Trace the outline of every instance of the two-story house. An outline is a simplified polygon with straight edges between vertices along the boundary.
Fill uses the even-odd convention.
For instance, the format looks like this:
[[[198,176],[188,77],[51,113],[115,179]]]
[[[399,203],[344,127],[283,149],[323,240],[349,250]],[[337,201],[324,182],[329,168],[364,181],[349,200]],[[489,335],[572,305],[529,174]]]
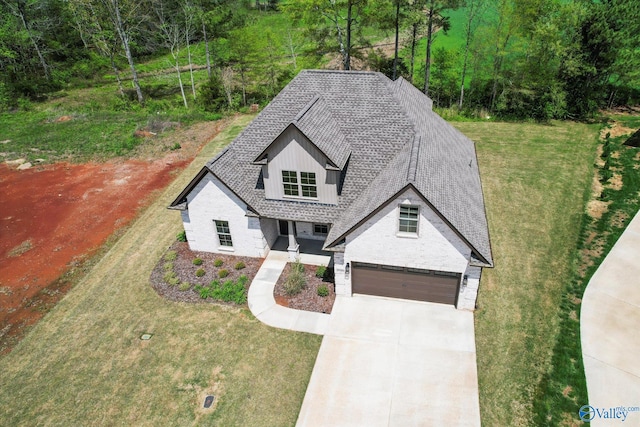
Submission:
[[[192,250],[260,257],[265,257],[280,235],[286,237],[292,260],[299,252],[301,239],[321,240],[324,251],[333,252],[336,292],[343,295],[362,293],[445,303],[468,309],[474,309],[482,267],[493,267],[485,209],[474,143],[432,111],[432,101],[402,78],[394,81],[377,72],[301,71],[229,146],[208,162],[169,207],[181,211],[188,242]]]

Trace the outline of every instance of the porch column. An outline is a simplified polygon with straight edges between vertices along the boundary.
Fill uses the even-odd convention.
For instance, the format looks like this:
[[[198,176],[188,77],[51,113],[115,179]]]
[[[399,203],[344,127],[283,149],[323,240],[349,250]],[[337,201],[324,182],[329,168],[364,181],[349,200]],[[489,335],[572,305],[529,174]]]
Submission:
[[[288,249],[290,260],[294,261],[299,255],[299,245],[296,240],[294,232],[294,221],[288,221],[288,236],[289,242]]]

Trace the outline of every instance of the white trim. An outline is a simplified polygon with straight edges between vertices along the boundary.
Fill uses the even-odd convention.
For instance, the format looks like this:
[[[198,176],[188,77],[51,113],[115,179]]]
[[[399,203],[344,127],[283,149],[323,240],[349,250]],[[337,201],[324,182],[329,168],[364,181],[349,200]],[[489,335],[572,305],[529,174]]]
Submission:
[[[421,209],[420,210],[420,205],[411,204],[403,203],[399,203],[397,211],[398,212],[397,219],[397,223],[396,236],[401,237],[419,237]],[[416,232],[404,231],[400,231],[400,221],[403,220],[400,215],[403,207],[406,208],[417,208],[417,217],[415,220],[411,219],[403,219],[406,221],[415,221],[416,228]]]
[[[314,201],[318,201],[318,186],[317,173],[313,172],[303,171],[287,169],[282,169],[280,172],[280,176],[283,193],[283,199],[308,200]],[[313,178],[315,182],[314,185],[302,183],[302,173],[313,174]],[[285,184],[283,173],[286,172],[291,172],[295,173],[296,183],[286,182]],[[287,195],[285,189],[285,185],[293,186],[295,184],[297,187],[298,195]],[[316,195],[315,197],[303,195],[303,186],[310,187],[314,187]]]

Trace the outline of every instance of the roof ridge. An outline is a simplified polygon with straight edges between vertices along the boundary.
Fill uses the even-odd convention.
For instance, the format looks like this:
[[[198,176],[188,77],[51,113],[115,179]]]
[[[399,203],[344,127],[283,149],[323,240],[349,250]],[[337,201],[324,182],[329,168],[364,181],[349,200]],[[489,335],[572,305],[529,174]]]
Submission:
[[[212,165],[218,160],[226,154],[229,150],[229,146],[225,147],[209,161],[206,165],[210,167]]]
[[[322,97],[318,94],[316,94],[309,103],[306,104],[298,113],[291,122],[294,123],[300,121],[304,116],[316,103]]]
[[[420,134],[414,136],[412,142],[412,148],[411,146],[409,165],[407,173],[407,179],[410,183],[414,183],[416,179],[417,172],[418,158],[420,153],[420,149],[422,138]]]

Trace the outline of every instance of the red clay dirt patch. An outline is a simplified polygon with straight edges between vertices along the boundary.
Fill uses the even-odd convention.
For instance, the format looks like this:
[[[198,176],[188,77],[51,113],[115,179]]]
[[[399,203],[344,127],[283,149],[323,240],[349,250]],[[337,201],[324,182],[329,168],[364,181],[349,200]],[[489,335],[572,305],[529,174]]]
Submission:
[[[200,124],[200,133],[197,138],[192,136],[183,143],[183,150],[171,153],[155,160],[143,160],[111,161],[104,163],[71,164],[65,163],[38,166],[24,171],[17,171],[0,164],[0,312],[0,354],[7,353],[24,333],[24,329],[39,320],[70,289],[70,284],[58,278],[100,248],[110,235],[130,222],[142,208],[151,203],[159,191],[167,186],[174,178],[195,156],[203,144],[209,141],[219,131],[220,123]]]

